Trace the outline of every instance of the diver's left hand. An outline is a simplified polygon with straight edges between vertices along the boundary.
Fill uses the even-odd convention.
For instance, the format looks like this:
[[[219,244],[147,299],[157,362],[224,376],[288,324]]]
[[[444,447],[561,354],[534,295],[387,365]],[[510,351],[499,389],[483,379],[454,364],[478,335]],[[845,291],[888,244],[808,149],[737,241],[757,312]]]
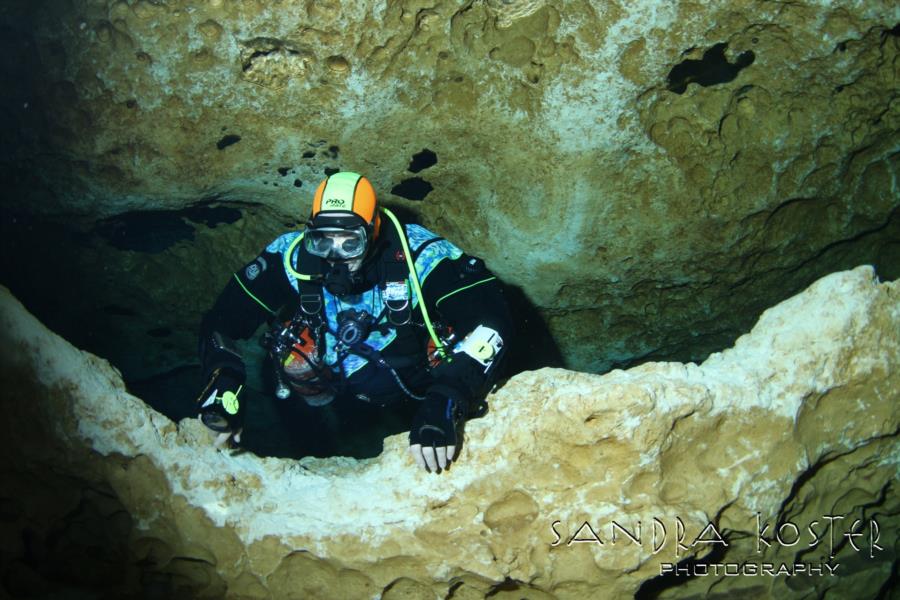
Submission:
[[[238,399],[243,387],[242,378],[228,370],[220,370],[215,371],[209,385],[198,400],[199,406],[198,418],[209,430],[215,434],[214,447],[218,449],[223,448],[234,448],[240,444],[243,425],[243,403]],[[202,396],[212,388],[208,396]]]
[[[228,428],[224,423],[224,418],[214,410],[210,410],[208,407],[198,414],[198,418],[208,429],[212,433],[216,435],[213,444],[216,449],[232,448],[239,446],[243,429],[242,426],[237,426],[233,429]],[[223,426],[217,426],[216,420],[223,420]]]
[[[214,442],[215,449],[233,448],[240,445],[242,429],[237,430],[218,433]]]
[[[463,412],[459,402],[447,394],[437,391],[429,390],[413,422],[410,432],[410,452],[418,465],[431,472],[446,469],[455,456],[457,441],[457,431]]]

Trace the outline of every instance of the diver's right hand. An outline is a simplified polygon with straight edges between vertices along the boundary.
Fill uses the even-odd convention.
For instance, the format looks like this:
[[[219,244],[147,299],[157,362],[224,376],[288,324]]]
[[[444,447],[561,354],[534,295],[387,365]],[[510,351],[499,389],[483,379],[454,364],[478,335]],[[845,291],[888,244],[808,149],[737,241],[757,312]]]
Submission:
[[[232,441],[239,444],[241,437],[244,411],[239,396],[243,386],[239,375],[230,370],[216,370],[206,389],[199,399],[200,409],[198,417],[205,426],[218,434],[214,443],[215,447],[221,447]]]

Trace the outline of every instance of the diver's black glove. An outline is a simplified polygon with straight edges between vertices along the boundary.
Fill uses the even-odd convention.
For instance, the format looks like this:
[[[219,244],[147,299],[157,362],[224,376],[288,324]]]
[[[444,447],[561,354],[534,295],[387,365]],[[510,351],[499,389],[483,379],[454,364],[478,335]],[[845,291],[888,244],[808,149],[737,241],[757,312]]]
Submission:
[[[457,391],[446,386],[436,385],[428,389],[424,401],[413,421],[410,433],[410,451],[419,466],[434,472],[440,468],[445,469],[452,460],[456,451],[458,431],[466,413],[466,403]]]
[[[220,434],[216,442],[216,446],[221,445],[233,436],[234,442],[239,442],[242,429],[244,412],[240,396],[243,386],[242,376],[231,369],[217,369],[212,375],[211,380],[198,400],[200,413],[199,417],[202,423],[211,430]]]

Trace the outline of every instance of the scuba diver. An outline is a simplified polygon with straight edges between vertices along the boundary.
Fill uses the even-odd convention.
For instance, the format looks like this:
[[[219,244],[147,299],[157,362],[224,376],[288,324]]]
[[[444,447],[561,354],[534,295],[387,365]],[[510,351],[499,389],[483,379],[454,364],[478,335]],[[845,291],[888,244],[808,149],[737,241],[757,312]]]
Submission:
[[[419,403],[409,433],[410,452],[418,465],[432,472],[447,468],[454,457],[462,422],[485,407],[483,399],[492,385],[514,329],[501,285],[480,260],[417,224],[402,225],[391,211],[379,206],[371,182],[355,172],[338,172],[324,179],[315,192],[311,215],[303,230],[283,234],[231,278],[201,323],[200,356],[206,387],[198,399],[201,422],[218,434],[216,445],[240,442],[245,404],[241,396],[247,370],[233,340],[249,338],[267,318],[273,327],[262,339],[272,363],[277,398],[321,407],[330,403],[364,402],[383,407],[408,400]]]

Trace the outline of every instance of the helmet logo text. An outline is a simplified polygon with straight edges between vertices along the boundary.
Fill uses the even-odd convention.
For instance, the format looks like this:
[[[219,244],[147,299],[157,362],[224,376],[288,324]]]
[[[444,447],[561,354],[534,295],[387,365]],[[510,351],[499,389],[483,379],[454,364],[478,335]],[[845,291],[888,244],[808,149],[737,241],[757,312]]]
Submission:
[[[346,199],[340,198],[329,198],[324,201],[325,206],[333,208],[344,208],[347,203]]]

